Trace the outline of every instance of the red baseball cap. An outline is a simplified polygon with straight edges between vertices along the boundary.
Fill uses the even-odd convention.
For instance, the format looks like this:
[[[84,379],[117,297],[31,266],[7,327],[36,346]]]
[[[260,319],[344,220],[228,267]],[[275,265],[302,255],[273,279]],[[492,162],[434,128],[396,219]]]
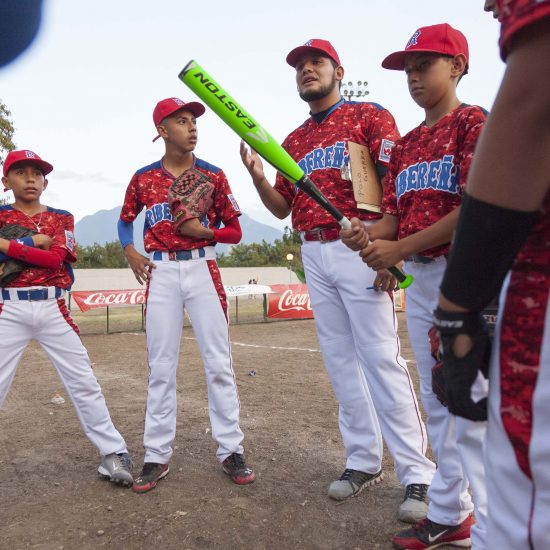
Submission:
[[[340,61],[337,52],[329,41],[314,38],[309,40],[302,46],[297,47],[288,54],[286,58],[287,63],[293,67],[295,67],[300,57],[305,53],[320,52],[328,56],[340,66]]]
[[[404,64],[406,55],[412,52],[429,52],[452,56],[453,57],[459,54],[465,54],[467,65],[464,74],[468,72],[469,54],[468,44],[465,35],[446,23],[419,28],[412,36],[407,43],[404,50],[392,53],[382,61],[382,67],[387,69],[398,70],[404,70]]]
[[[27,162],[31,162],[39,167],[44,176],[48,174],[53,170],[53,166],[40,158],[37,154],[29,150],[20,150],[16,151],[10,151],[6,157],[3,166],[3,175],[6,176],[14,164],[26,161]]]
[[[153,119],[155,127],[159,126],[164,119],[179,110],[184,109],[188,110],[197,118],[204,114],[205,108],[200,102],[192,102],[186,103],[180,99],[174,97],[162,100],[158,102],[153,112]],[[157,135],[153,140],[154,143],[161,135]]]

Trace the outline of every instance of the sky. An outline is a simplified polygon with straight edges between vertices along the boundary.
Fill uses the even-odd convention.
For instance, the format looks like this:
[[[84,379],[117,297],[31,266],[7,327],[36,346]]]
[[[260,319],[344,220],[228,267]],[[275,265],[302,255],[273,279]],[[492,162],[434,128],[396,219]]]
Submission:
[[[308,117],[308,106],[297,95],[294,70],[284,62],[288,51],[312,38],[328,38],[336,49],[345,70],[344,81],[368,81],[368,101],[378,102],[393,113],[402,135],[423,121],[423,112],[409,97],[404,72],[383,70],[379,64],[387,54],[403,49],[411,35],[421,26],[447,22],[467,35],[470,51],[470,69],[457,88],[461,101],[491,109],[505,67],[497,55],[498,25],[483,9],[483,0],[393,0],[389,2],[366,0],[279,0],[272,2],[253,0],[186,2],[179,0],[45,0],[42,24],[35,42],[16,60],[0,70],[0,98],[11,111],[17,148],[30,149],[54,165],[42,203],[72,211],[76,221],[99,210],[122,205],[125,189],[135,171],[161,158],[164,149],[162,140],[151,143],[156,134],[151,115],[156,102],[167,97],[179,97],[185,101],[197,99],[177,76],[190,59],[195,59],[270,133],[280,142]],[[290,219],[279,221],[264,208],[239,157],[239,137],[209,109],[198,121],[199,140],[195,155],[223,169],[242,211],[259,221],[281,229],[290,224]],[[266,174],[273,183],[275,172],[268,165]]]

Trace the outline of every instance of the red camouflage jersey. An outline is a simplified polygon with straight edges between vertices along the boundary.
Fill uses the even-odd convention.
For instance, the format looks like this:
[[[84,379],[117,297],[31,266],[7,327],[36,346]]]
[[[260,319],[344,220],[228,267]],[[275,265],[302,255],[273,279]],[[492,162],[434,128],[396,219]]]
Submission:
[[[59,270],[36,266],[31,266],[23,271],[6,286],[10,287],[53,286],[69,290],[74,280],[71,264],[76,262],[76,244],[74,234],[74,218],[72,214],[66,211],[47,207],[48,210],[30,217],[9,205],[0,206],[0,227],[15,224],[26,227],[32,230],[51,237],[53,241],[50,250],[57,248],[63,249],[66,253],[65,261]],[[37,226],[41,228],[37,231]]]
[[[144,247],[147,252],[156,251],[168,251],[189,250],[214,245],[214,240],[201,240],[179,235],[174,232],[173,220],[168,201],[168,190],[176,178],[166,170],[160,160],[137,171],[132,178],[128,186],[120,216],[121,221],[128,223],[133,222],[144,207],[146,207],[144,229]],[[194,168],[208,175],[212,180],[214,186],[212,207],[200,222],[205,226],[212,229],[219,228],[221,224],[241,214],[239,207],[232,193],[226,177],[222,170],[194,156]]]
[[[546,197],[531,233],[514,261],[502,319],[500,346],[501,413],[503,425],[513,446],[520,468],[531,479],[529,447],[533,426],[532,401],[538,378],[541,359],[540,355],[545,333],[549,331],[545,325],[550,289],[550,191]]]
[[[398,140],[392,152],[391,159],[385,183],[382,212],[399,218],[398,239],[402,239],[429,227],[459,206],[461,202],[476,144],[487,115],[486,111],[479,107],[462,104],[452,111],[431,127],[423,123]],[[451,244],[446,244],[422,252],[422,255],[433,257],[440,256],[448,252]]]
[[[341,170],[349,161],[349,153],[347,143],[350,141],[367,146],[375,163],[384,167],[388,164],[392,148],[399,135],[394,118],[387,110],[375,103],[346,102],[341,100],[329,110],[324,119],[319,124],[312,116],[285,139],[282,146],[300,166],[327,198],[331,202],[348,218],[355,217],[366,220],[380,218],[380,214],[359,210],[353,192],[352,182],[341,177]],[[276,180],[275,189],[282,194],[292,209],[292,226],[298,231],[304,231],[319,227],[336,226],[334,218],[311,198],[278,173]]]
[[[550,0],[497,0],[497,5],[500,11],[499,19],[501,22],[501,33],[499,43],[502,59],[505,60],[508,53],[509,53],[513,37],[517,32],[530,25],[547,17],[550,17]]]

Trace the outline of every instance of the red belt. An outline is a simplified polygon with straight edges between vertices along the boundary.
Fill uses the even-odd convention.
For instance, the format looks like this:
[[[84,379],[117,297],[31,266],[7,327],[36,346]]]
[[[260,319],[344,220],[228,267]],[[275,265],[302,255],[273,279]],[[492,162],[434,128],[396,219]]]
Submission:
[[[310,241],[329,242],[334,241],[340,239],[339,232],[340,234],[340,227],[329,227],[327,228],[317,228],[303,232],[303,237],[305,241]]]

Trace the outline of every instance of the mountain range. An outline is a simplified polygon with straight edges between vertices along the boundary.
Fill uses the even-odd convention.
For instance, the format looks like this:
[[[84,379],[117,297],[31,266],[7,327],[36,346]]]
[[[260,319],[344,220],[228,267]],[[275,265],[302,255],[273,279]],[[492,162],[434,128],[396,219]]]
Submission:
[[[90,246],[96,243],[101,245],[118,240],[117,227],[121,206],[108,210],[101,210],[92,215],[86,216],[75,224],[75,234],[76,240],[80,246]],[[243,213],[239,219],[243,235],[241,243],[245,244],[260,243],[264,241],[271,243],[282,237],[283,233],[278,229],[258,222],[249,216]],[[144,211],[142,211],[134,223],[134,236],[136,249],[143,252],[143,239]],[[230,245],[218,244],[215,249],[218,254],[227,253]]]

